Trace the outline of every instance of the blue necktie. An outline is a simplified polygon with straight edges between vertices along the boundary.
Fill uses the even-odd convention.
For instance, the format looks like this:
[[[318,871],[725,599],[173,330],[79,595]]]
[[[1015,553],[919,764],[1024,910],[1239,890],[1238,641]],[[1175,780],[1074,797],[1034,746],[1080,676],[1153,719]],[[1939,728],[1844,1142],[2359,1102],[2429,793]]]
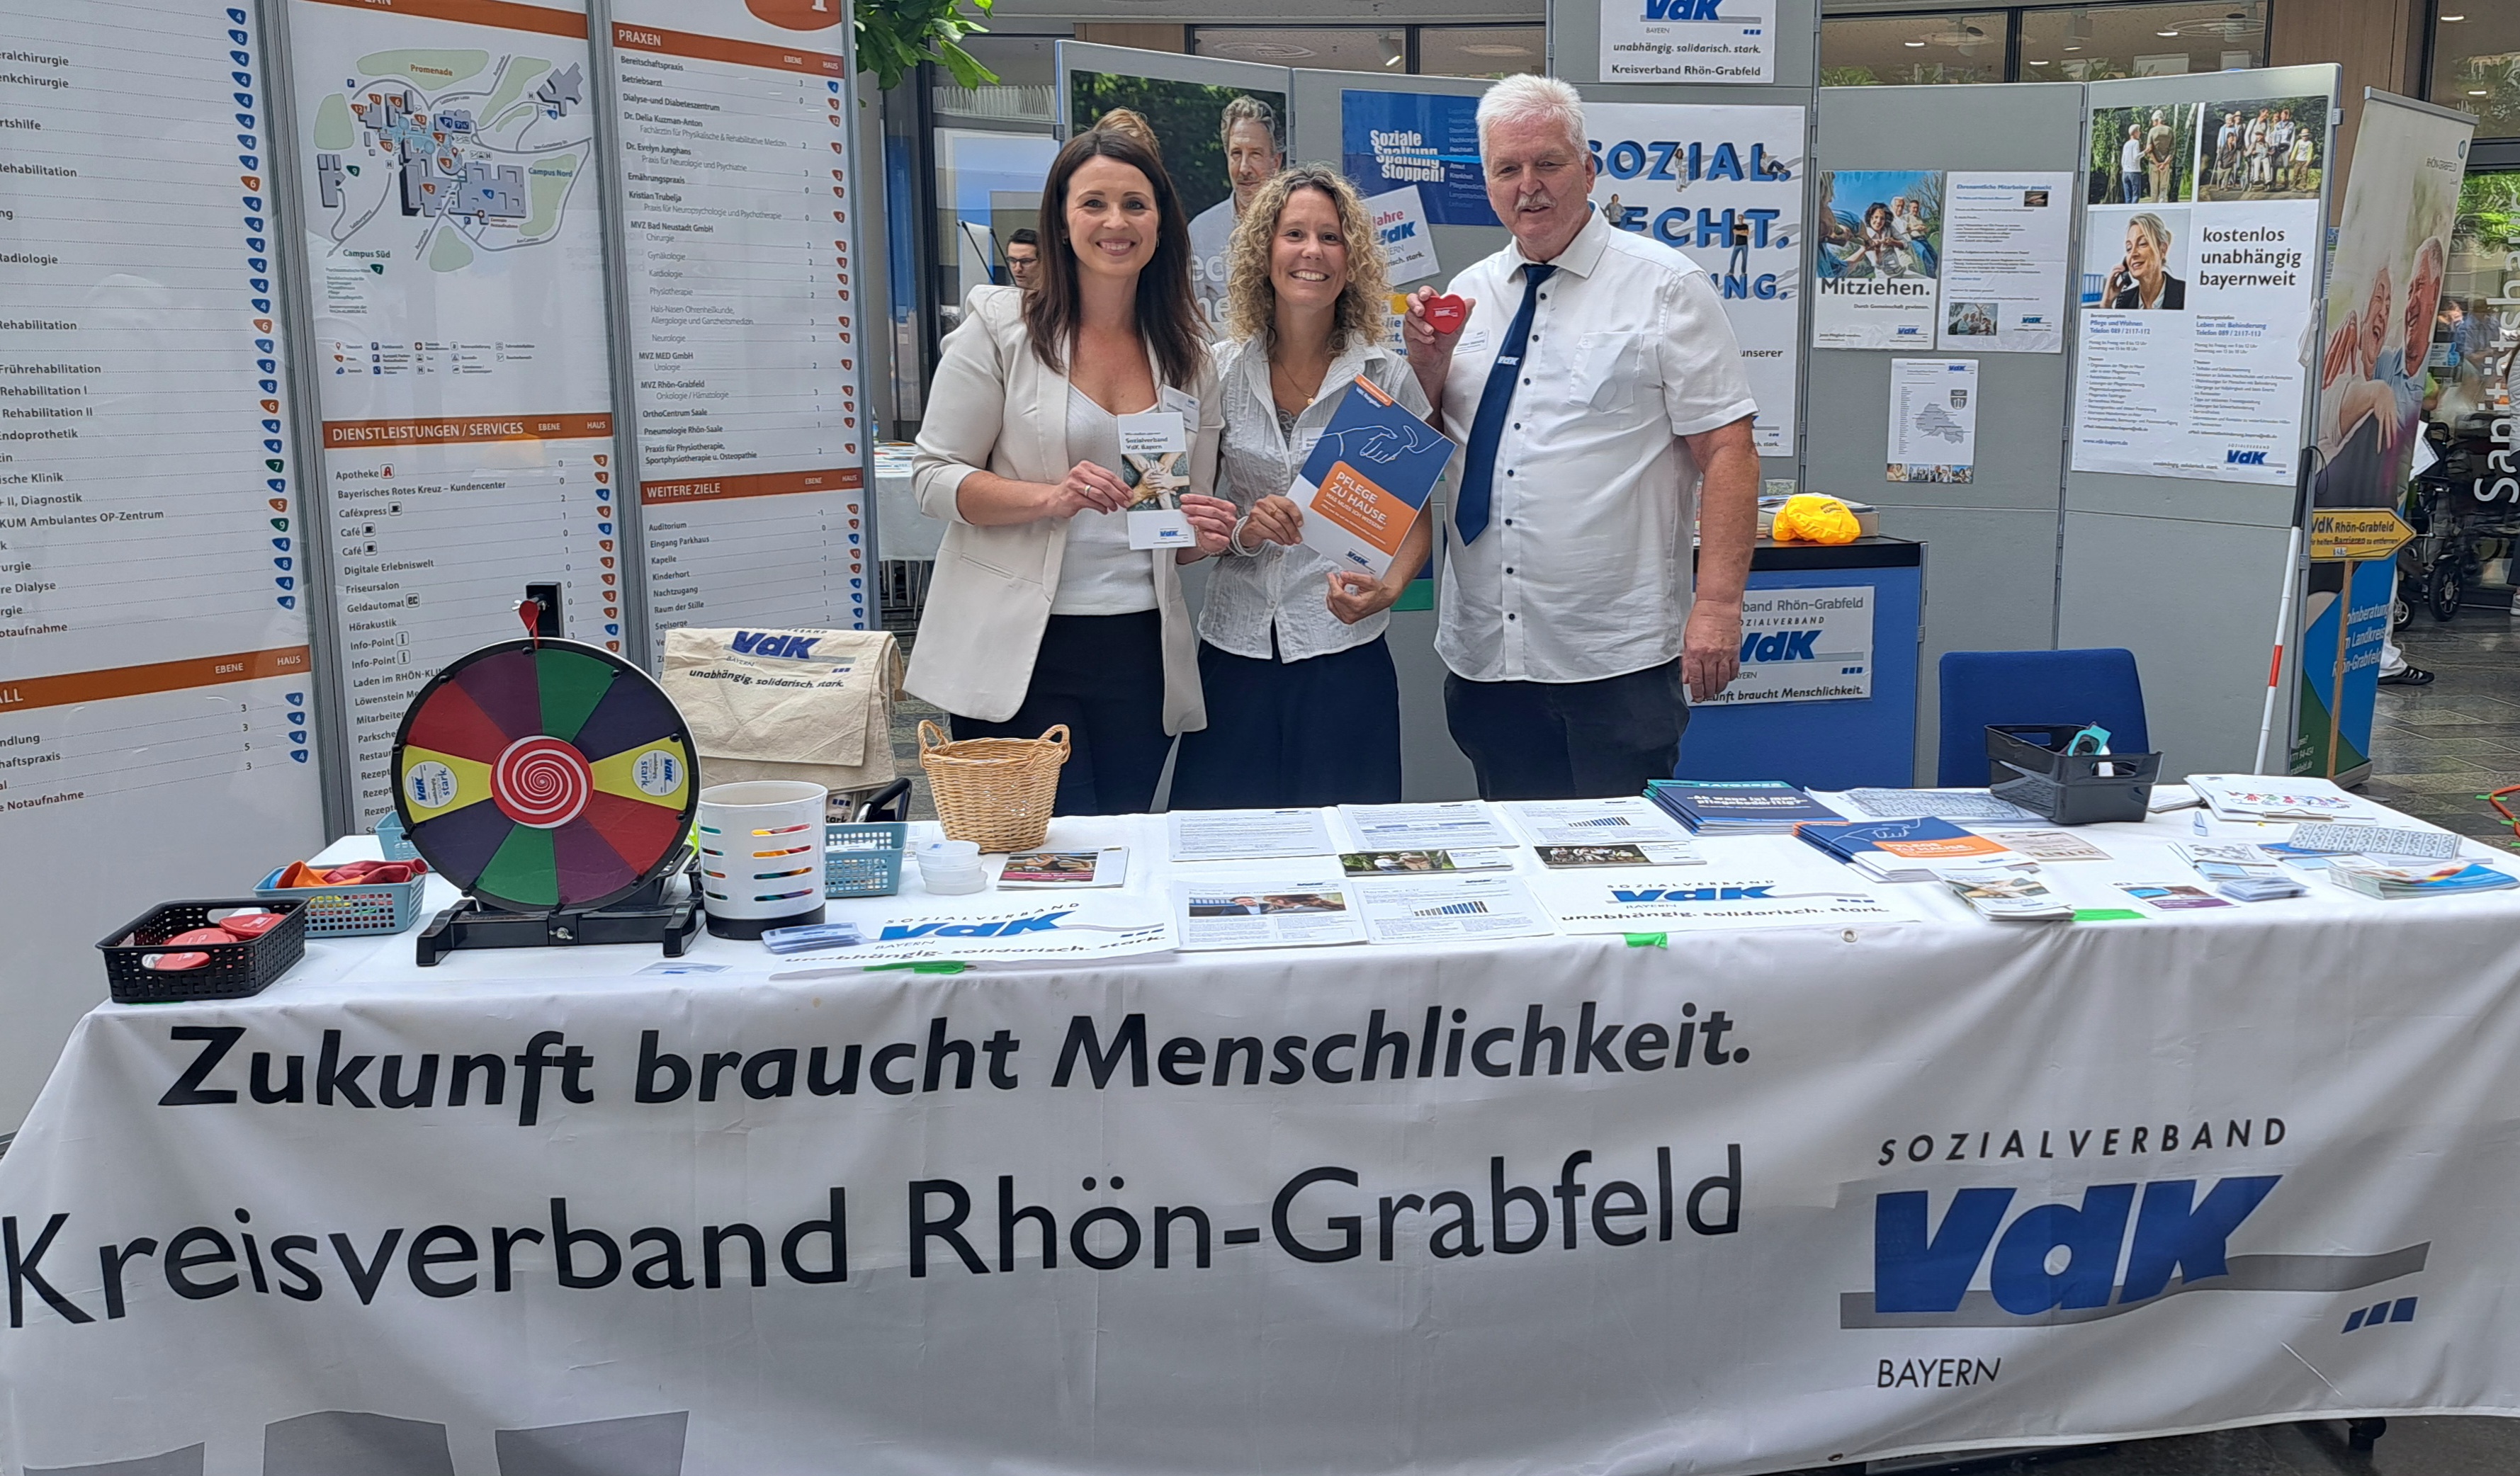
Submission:
[[[1457,525],[1463,545],[1476,541],[1488,524],[1496,456],[1509,405],[1519,378],[1540,287],[1557,268],[1552,264],[1525,264],[1525,294],[1508,328],[1482,393],[1468,442],[1463,479],[1456,507]]]

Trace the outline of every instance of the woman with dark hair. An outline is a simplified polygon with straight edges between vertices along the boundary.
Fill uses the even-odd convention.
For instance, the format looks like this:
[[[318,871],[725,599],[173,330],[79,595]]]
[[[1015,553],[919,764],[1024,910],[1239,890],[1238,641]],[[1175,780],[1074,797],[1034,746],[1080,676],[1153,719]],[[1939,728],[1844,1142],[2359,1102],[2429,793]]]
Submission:
[[[1339,568],[1301,541],[1303,514],[1285,495],[1359,376],[1421,418],[1429,405],[1404,356],[1383,343],[1387,265],[1368,210],[1354,186],[1332,169],[1310,165],[1288,169],[1260,186],[1227,250],[1229,340],[1218,349],[1224,422],[1220,487],[1238,514],[1228,555],[1213,570],[1200,622],[1199,668],[1210,701],[1210,727],[1184,739],[1172,796],[1181,808],[1266,808],[1397,802],[1402,794],[1397,675],[1384,637],[1388,609],[1429,557],[1433,521],[1420,514],[1382,578]]]
[[[918,441],[914,485],[922,512],[947,523],[904,687],[951,713],[954,737],[1034,737],[1064,723],[1074,745],[1058,781],[1058,814],[1116,814],[1148,811],[1174,735],[1205,726],[1194,639],[1176,565],[1223,552],[1233,524],[1233,505],[1212,496],[1219,426],[1215,377],[1189,286],[1187,221],[1158,157],[1132,134],[1098,126],[1068,141],[1045,179],[1041,268],[1035,289],[979,288],[962,324],[946,338]],[[1151,507],[1121,448],[1124,419],[1132,435],[1176,434],[1189,541],[1146,547],[1131,536],[1130,509]]]

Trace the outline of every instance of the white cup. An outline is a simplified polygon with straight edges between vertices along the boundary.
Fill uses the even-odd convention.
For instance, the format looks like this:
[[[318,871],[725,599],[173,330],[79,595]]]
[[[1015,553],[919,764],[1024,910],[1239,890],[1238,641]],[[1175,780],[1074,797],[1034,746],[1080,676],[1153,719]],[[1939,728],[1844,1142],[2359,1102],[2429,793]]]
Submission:
[[[830,794],[826,786],[797,781],[751,781],[703,787],[697,810],[702,889],[709,932],[720,937],[756,939],[769,928],[821,922],[824,918],[824,810]]]
[[[979,860],[980,852],[976,843],[958,840],[936,840],[923,845],[916,852],[923,887],[931,893],[941,895],[961,895],[978,892],[987,889],[988,879]]]

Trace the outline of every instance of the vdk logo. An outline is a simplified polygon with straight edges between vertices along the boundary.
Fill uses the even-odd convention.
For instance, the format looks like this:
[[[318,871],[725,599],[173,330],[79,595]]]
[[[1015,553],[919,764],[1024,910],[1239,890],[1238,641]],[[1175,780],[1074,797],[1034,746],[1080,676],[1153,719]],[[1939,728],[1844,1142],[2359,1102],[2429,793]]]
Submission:
[[[2267,466],[2268,451],[2263,450],[2243,450],[2235,449],[2227,449],[2226,464],[2240,466]]]
[[[1760,900],[1768,899],[1774,883],[1751,885],[1710,885],[1691,888],[1629,888],[1615,887],[1611,889],[1614,900],[1626,903]]]
[[[1741,663],[1803,660],[1817,659],[1816,643],[1823,632],[1820,629],[1752,633],[1744,637],[1739,655]]]
[[[1073,909],[1031,917],[978,923],[948,923],[885,924],[877,941],[890,942],[928,937],[1004,937],[1059,930],[1059,920],[1073,914]]]
[[[732,640],[732,649],[739,653],[801,659],[809,657],[820,639],[793,635],[739,631]]]
[[[2087,1186],[2081,1204],[2039,1203],[2004,1221],[2017,1191],[2007,1186],[1958,1189],[1934,1226],[1925,1190],[1875,1195],[1873,1292],[1841,1294],[1841,1327],[1985,1326],[2073,1323],[2116,1316],[2170,1296],[2197,1290],[2341,1292],[2421,1272],[2430,1242],[2374,1255],[2228,1254],[2228,1240],[2272,1191],[2281,1175],[2223,1177],[2199,1199],[2196,1179]],[[1982,1265],[1987,1267],[1987,1289],[1969,1289]]]
[[[1643,19],[1650,22],[1717,22],[1725,19],[1718,14],[1719,0],[1645,0]]]

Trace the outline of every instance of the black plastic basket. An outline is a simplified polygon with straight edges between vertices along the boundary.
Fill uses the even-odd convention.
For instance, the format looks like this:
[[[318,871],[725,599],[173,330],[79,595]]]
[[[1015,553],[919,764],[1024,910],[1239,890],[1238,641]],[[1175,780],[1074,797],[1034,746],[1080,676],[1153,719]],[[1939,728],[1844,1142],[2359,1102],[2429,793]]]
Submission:
[[[255,995],[303,958],[306,902],[296,899],[247,899],[182,901],[159,904],[97,945],[103,955],[112,1000],[123,1005],[243,998]],[[284,920],[258,937],[227,943],[165,947],[165,940],[191,930],[212,926],[210,915],[238,910],[282,913]],[[189,970],[163,971],[147,967],[143,960],[164,952],[201,952],[209,956],[206,964]]]
[[[1987,726],[1986,744],[1990,767],[1989,787],[1993,794],[2064,826],[2144,821],[2160,766],[2159,753],[2068,754],[2065,750],[2083,725],[2011,724]]]

